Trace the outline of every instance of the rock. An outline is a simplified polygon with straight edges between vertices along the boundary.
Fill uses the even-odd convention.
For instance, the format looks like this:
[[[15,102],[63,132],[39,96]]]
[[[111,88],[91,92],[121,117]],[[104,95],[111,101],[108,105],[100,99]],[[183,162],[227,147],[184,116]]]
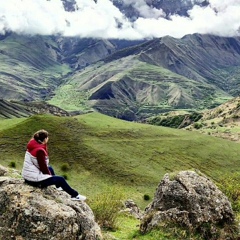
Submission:
[[[226,196],[218,189],[214,183],[202,174],[198,175],[195,171],[183,171],[176,174],[172,180],[168,174],[166,174],[160,183],[156,191],[153,202],[146,208],[144,214],[140,227],[140,231],[144,233],[148,232],[164,223],[164,222],[176,224],[179,226],[187,228],[190,232],[200,232],[205,239],[212,239],[208,236],[215,236],[220,226],[233,224],[234,220],[234,216],[231,205]],[[209,226],[205,230],[204,226]],[[220,238],[223,239],[232,239],[230,238]],[[224,236],[224,229],[222,229],[223,234]]]
[[[5,177],[0,177],[0,233],[1,239],[8,240],[13,239],[36,240],[66,240],[64,239],[73,240],[79,239],[90,240],[97,240],[102,239],[100,228],[96,222],[95,222],[93,213],[89,206],[84,202],[72,201],[67,193],[60,191],[58,191],[52,186],[45,189],[36,188],[25,184],[23,180]]]
[[[0,176],[3,176],[8,173],[8,169],[4,167],[1,165],[0,166]]]
[[[125,201],[125,205],[126,209],[125,209],[121,212],[126,212],[133,216],[137,219],[141,219],[142,217],[142,213],[138,206],[137,205],[133,200],[129,199]]]

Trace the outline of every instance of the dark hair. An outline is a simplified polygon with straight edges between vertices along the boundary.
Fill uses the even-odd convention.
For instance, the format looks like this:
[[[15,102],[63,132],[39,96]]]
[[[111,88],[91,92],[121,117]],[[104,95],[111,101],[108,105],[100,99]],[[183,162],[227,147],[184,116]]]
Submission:
[[[42,129],[43,130],[40,130],[35,133],[34,133],[33,137],[37,142],[41,143],[45,140],[44,139],[48,137],[48,132],[46,130]]]

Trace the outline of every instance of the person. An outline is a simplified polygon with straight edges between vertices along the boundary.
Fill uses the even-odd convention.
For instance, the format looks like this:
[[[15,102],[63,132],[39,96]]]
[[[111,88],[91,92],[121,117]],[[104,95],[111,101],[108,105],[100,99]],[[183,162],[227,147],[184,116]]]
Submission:
[[[47,187],[51,185],[55,185],[57,189],[61,189],[66,192],[70,195],[72,200],[84,201],[86,198],[85,196],[81,195],[75,190],[69,186],[69,185],[63,177],[55,175],[53,168],[49,164],[49,159],[47,145],[49,138],[49,133],[43,129],[36,132],[30,140],[27,145],[27,149],[25,155],[22,172],[22,176],[27,184],[38,187],[43,188]]]

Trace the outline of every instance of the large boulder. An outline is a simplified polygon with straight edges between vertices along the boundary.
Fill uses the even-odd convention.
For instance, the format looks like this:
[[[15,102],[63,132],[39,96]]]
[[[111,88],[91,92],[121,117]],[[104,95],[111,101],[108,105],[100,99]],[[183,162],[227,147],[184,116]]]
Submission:
[[[0,233],[1,239],[8,240],[12,239],[25,240],[66,240],[64,239],[73,240],[79,239],[92,240],[102,239],[101,231],[97,223],[95,222],[93,213],[87,203],[79,201],[72,201],[67,193],[61,191],[57,191],[55,187],[51,186],[45,189],[36,188],[25,184],[23,180],[5,176],[0,178]]]
[[[187,229],[191,232],[200,233],[204,239],[232,239],[227,232],[225,233],[224,227],[232,225],[234,222],[234,214],[230,203],[227,198],[217,187],[212,181],[200,173],[198,174],[194,171],[182,171],[171,177],[167,173],[158,186],[152,203],[145,209],[144,216],[141,222],[140,229],[142,233],[148,232],[155,228],[158,228],[165,223],[172,224]],[[216,238],[216,236],[220,236],[224,238]]]

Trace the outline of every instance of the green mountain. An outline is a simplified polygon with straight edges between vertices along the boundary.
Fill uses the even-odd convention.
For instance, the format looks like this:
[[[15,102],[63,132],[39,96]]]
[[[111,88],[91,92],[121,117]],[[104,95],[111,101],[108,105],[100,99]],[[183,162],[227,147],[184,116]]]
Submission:
[[[54,90],[61,84],[64,84],[66,76],[77,69],[81,69],[104,58],[118,49],[124,48],[127,43],[128,47],[141,41],[135,41],[129,42],[123,41],[121,42],[117,41],[86,39],[57,37],[51,36],[40,36],[18,35],[13,33],[9,33],[4,35],[0,35],[0,98],[7,100],[25,100],[30,101],[50,99]]]
[[[171,37],[165,37],[146,42],[139,45],[123,49],[114,53],[100,62],[81,71],[77,71],[67,78],[67,82],[55,91],[55,95],[50,101],[51,104],[55,104],[69,110],[77,108],[81,108],[86,109],[90,107],[108,115],[127,120],[136,120],[143,119],[160,113],[177,109],[194,110],[200,110],[212,108],[238,95],[238,83],[240,79],[239,64],[240,66],[240,40],[237,38],[223,38],[212,36],[195,34],[186,36],[181,39],[175,39]]]
[[[27,102],[25,101],[21,102],[17,101],[9,101],[1,99],[0,100],[0,119],[5,119],[16,118],[27,117],[36,114],[50,114],[58,116],[68,116],[71,114],[70,113],[66,111],[55,106],[49,104],[45,102]],[[73,115],[76,114],[80,114],[80,112],[76,112],[78,113],[72,113]]]
[[[239,70],[240,60],[240,39],[196,34],[186,36],[181,39],[176,39],[168,36],[144,42],[135,42],[54,37],[46,36],[19,36],[12,33],[1,37],[0,42],[0,79],[1,83],[0,90],[0,97],[6,100],[46,101],[68,111],[84,111],[95,110],[111,116],[132,121],[142,120],[160,113],[176,110],[202,110],[215,107],[238,95],[239,91],[240,74]]]
[[[237,143],[191,131],[187,131],[125,121],[97,113],[90,113],[72,117],[60,117],[49,115],[36,115],[26,118],[17,118],[0,120],[0,165],[15,167],[20,171],[22,167],[26,144],[34,132],[43,128],[49,131],[50,136],[48,145],[51,163],[57,174],[65,177],[70,184],[81,193],[88,197],[87,204],[93,205],[103,196],[110,196],[116,191],[122,196],[121,200],[132,199],[143,210],[153,198],[156,188],[164,174],[169,173],[171,177],[180,170],[199,170],[215,182],[219,184],[230,179],[229,187],[234,189],[225,189],[234,199],[235,208],[238,201],[238,191],[234,182],[239,183],[239,176],[238,171],[240,164],[238,157],[240,153],[240,149]],[[159,239],[164,236],[168,239],[175,239],[176,228],[165,229],[165,235],[160,231],[156,231],[149,234],[140,236],[138,232],[139,220],[125,215],[119,215],[120,227],[113,232],[106,232],[106,237],[114,236],[119,239],[139,239],[147,239]],[[9,172],[14,175],[14,170]],[[111,202],[111,196],[107,200]]]
[[[10,34],[1,39],[0,44],[0,84],[1,82],[0,90],[1,98],[8,100],[37,100],[46,98],[56,86],[58,86],[61,81],[61,77],[69,71],[69,67],[58,62],[55,49],[55,43],[49,38],[44,38],[39,36],[31,37],[19,36],[14,34]]]

